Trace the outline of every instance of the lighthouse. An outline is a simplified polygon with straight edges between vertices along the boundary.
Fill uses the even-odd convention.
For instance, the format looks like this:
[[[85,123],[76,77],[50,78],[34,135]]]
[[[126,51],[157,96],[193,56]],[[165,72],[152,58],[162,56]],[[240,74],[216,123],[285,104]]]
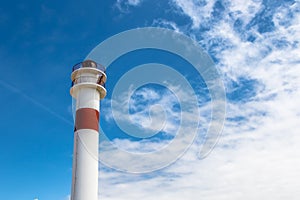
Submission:
[[[106,80],[105,67],[91,60],[86,60],[74,66],[71,74],[72,86],[70,90],[70,94],[76,101],[76,107],[74,131],[74,148],[73,157],[72,180],[71,200],[98,200],[98,160],[99,126],[99,120],[100,100],[106,96],[105,84]]]

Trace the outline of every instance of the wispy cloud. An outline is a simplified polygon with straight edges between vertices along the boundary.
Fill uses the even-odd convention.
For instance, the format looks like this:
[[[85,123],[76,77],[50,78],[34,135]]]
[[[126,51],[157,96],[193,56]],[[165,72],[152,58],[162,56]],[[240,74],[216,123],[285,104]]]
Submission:
[[[115,4],[115,7],[120,11],[123,13],[128,13],[130,8],[131,7],[135,7],[140,5],[144,0],[117,0]]]
[[[185,15],[189,16],[192,21],[192,27],[195,29],[199,28],[202,21],[207,21],[207,19],[211,17],[211,12],[212,14],[214,3],[215,5],[215,0],[204,1],[190,0],[173,0],[175,6],[177,6]]]
[[[181,32],[180,28],[177,25],[174,21],[169,21],[165,19],[155,19],[152,24],[152,26],[159,27],[167,28],[173,30],[177,32]]]
[[[188,132],[191,124],[200,123],[203,127],[209,123],[210,110],[211,108],[209,102],[201,102],[202,106],[199,108],[197,102],[194,106],[192,103],[194,98],[198,98],[180,86],[168,85],[168,89],[163,89],[157,90],[150,87],[145,87],[134,92],[130,90],[118,95],[117,99],[105,99],[103,108],[106,115],[103,117],[109,122],[113,119],[117,121],[121,121],[125,124],[133,124],[137,127],[141,128],[142,132],[139,136],[142,138],[148,138],[144,134],[149,131],[154,135],[160,132],[163,132],[165,136],[169,136],[165,140],[169,140],[176,136],[179,126],[187,132]],[[182,124],[182,115],[188,123]],[[162,139],[160,134],[157,139]],[[129,108],[127,105],[125,102],[129,102]],[[185,104],[185,110],[181,109]],[[115,105],[117,107],[111,107],[111,105]],[[139,149],[143,149],[141,146]]]

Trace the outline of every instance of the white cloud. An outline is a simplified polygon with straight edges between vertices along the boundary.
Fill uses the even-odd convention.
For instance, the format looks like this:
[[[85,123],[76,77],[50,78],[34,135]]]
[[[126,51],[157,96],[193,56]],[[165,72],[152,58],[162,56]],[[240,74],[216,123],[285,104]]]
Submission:
[[[116,8],[120,9],[118,10],[124,13],[128,13],[129,12],[129,8],[131,7],[135,7],[141,5],[141,3],[144,1],[142,0],[117,0],[115,4]]]
[[[133,6],[137,6],[138,5],[141,3],[141,0],[128,0],[128,4]]]
[[[106,115],[105,117],[107,121],[114,119],[117,121],[123,121],[127,124],[134,124],[140,127],[144,130],[148,130],[156,133],[163,130],[166,134],[175,135],[179,125],[182,116],[184,115],[186,120],[194,123],[200,119],[202,124],[208,123],[207,116],[210,116],[210,105],[205,105],[205,102],[200,109],[201,116],[199,117],[197,104],[193,105],[189,102],[193,102],[196,97],[189,93],[179,86],[169,85],[167,88],[175,93],[173,94],[167,90],[158,94],[154,89],[148,88],[144,88],[135,92],[133,98],[128,96],[134,92],[130,90],[118,95],[118,98],[113,100],[107,99],[105,100],[107,106],[104,107]],[[174,106],[183,106],[184,104],[189,105],[190,108],[186,107],[185,111],[179,109],[174,109]],[[116,107],[111,107],[114,110],[113,115],[109,105],[111,100]],[[126,102],[130,102],[130,107],[128,108]],[[133,111],[132,113],[129,113],[129,108]]]
[[[100,174],[100,182],[102,182],[102,187],[100,187],[100,198],[105,199],[133,199],[142,198],[147,200],[153,199],[153,192],[158,195],[160,199],[195,199],[200,197],[204,199],[259,199],[263,198],[270,199],[281,199],[283,198],[296,199],[299,194],[299,183],[296,179],[300,176],[298,168],[299,164],[299,152],[296,144],[299,142],[299,136],[296,141],[291,145],[284,142],[279,142],[271,138],[268,140],[251,142],[247,141],[239,144],[234,150],[221,148],[216,149],[208,158],[201,162],[196,161],[193,153],[188,154],[180,160],[174,165],[157,174],[143,175],[125,174],[112,171]],[[280,145],[289,145],[289,147],[280,148]],[[113,186],[114,189],[109,189]]]
[[[242,127],[227,126],[217,148],[205,159],[201,161],[197,160],[196,154],[198,151],[198,146],[194,144],[183,157],[171,166],[155,173],[138,175],[136,174],[128,174],[102,168],[100,175],[100,198],[105,199],[133,199],[142,198],[147,200],[153,199],[153,192],[159,195],[159,199],[195,199],[201,197],[205,199],[260,199],[262,198],[279,200],[283,198],[293,199],[297,199],[299,193],[298,189],[300,185],[299,179],[300,173],[299,168],[300,164],[298,147],[300,143],[300,137],[298,133],[299,115],[299,109],[297,106],[300,99],[295,94],[295,102],[289,103],[289,97],[280,97],[279,102],[287,106],[277,106],[278,102],[270,102],[265,105],[275,108],[272,114],[261,119],[261,125],[252,129],[243,130]],[[257,122],[249,120],[247,127],[252,125],[257,126]],[[293,111],[298,109],[298,114]]]
[[[183,14],[189,17],[192,21],[192,28],[197,29],[202,25],[209,24],[212,17],[212,13],[214,9],[214,6],[217,1],[215,0],[200,0],[202,1],[194,0],[172,0],[176,6],[181,10]],[[232,17],[236,19],[239,18],[245,23],[248,23],[255,15],[261,8],[262,1],[260,0],[232,1],[225,0],[221,1],[226,7],[227,11],[229,15],[226,17]]]
[[[299,87],[300,79],[300,26],[299,1],[289,6],[281,6],[277,8],[273,18],[275,28],[273,32],[260,33],[255,26],[245,31],[245,26],[263,7],[261,1],[254,0],[240,1],[232,1],[226,4],[224,18],[217,23],[210,25],[210,30],[200,33],[195,30],[210,17],[212,10],[211,4],[201,5],[195,1],[189,1],[174,0],[173,2],[188,16],[192,19],[194,29],[187,34],[194,34],[197,39],[199,33],[205,40],[198,41],[208,50],[215,48],[214,55],[218,60],[217,65],[223,74],[229,93],[238,90],[232,85],[232,81],[242,84],[239,80],[240,77],[256,81],[257,86],[252,97],[241,101],[229,101],[227,105],[227,117],[233,119],[226,122],[223,133],[218,145],[208,157],[202,160],[196,159],[200,147],[198,143],[193,144],[187,153],[174,164],[160,171],[148,174],[127,174],[108,169],[102,166],[100,174],[100,198],[113,200],[118,199],[152,199],[155,194],[160,200],[179,199],[204,199],[208,200],[237,199],[279,199],[298,199],[300,183],[300,153],[299,149],[300,141],[299,129],[300,119],[300,91]],[[235,30],[234,22],[240,18],[243,22],[244,35]],[[133,148],[141,148],[142,143],[133,143],[119,140],[119,145],[129,146]],[[255,41],[247,41],[246,34],[255,36]],[[222,42],[212,48],[211,42],[216,39]],[[240,97],[248,91],[240,90]],[[189,117],[193,118],[193,112]],[[204,8],[208,9],[202,12]]]
[[[244,1],[230,1],[230,12],[232,12],[234,18],[241,18],[244,22],[246,24],[250,21],[261,8],[262,0],[246,0]]]
[[[161,27],[171,29],[177,32],[181,32],[180,29],[175,22],[166,20],[164,19],[155,19],[152,24],[152,26],[157,27]]]
[[[200,1],[194,0],[173,0],[173,1],[177,7],[178,6],[181,9],[183,13],[190,17],[193,23],[193,25],[192,23],[193,28],[199,28],[199,27],[203,20],[204,21],[211,17],[211,13],[213,10],[213,6],[215,2],[215,0]],[[200,7],[199,5],[200,3]]]

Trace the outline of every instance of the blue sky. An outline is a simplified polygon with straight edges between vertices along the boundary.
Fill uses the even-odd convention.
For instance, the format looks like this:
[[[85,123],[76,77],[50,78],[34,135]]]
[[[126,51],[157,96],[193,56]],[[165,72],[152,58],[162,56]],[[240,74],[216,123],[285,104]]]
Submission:
[[[201,160],[196,156],[204,136],[205,126],[200,126],[196,141],[185,154],[175,163],[164,169],[147,174],[127,174],[101,165],[100,170],[99,198],[108,200],[123,199],[154,199],[153,194],[159,195],[160,199],[244,199],[296,199],[300,194],[298,189],[300,185],[299,134],[300,64],[300,6],[298,0],[275,1],[269,0],[247,0],[243,1],[215,0],[164,0],[120,0],[98,1],[86,1],[16,1],[2,2],[0,9],[0,58],[1,128],[0,155],[0,196],[4,199],[12,199],[67,200],[70,193],[73,140],[72,100],[69,94],[71,69],[74,64],[83,60],[95,46],[109,37],[128,29],[151,26],[168,28],[187,35],[194,39],[211,57],[220,73],[227,92],[227,117],[219,143],[214,150],[206,159]],[[188,99],[188,94],[174,86],[167,88],[155,85],[149,85],[139,89],[130,99],[130,116],[127,123],[133,123],[146,131],[149,127],[149,109],[152,104],[159,104],[166,110],[167,120],[163,132],[154,140],[145,141],[127,136],[118,127],[110,111],[111,92],[118,80],[134,66],[151,62],[156,62],[171,66],[188,79],[197,91],[198,107],[201,111],[200,121],[204,125],[208,124],[210,110],[208,92],[202,79],[195,75],[195,70],[186,61],[166,52],[150,50],[143,50],[129,53],[114,62],[107,71],[108,78],[107,87],[109,92],[106,100],[102,102],[101,124],[110,135],[111,140],[120,148],[133,152],[153,151],[167,145],[179,125],[177,116],[181,110],[176,97],[169,89],[173,88]],[[120,108],[117,118],[126,114]],[[160,120],[160,116],[153,114],[153,120]],[[124,159],[124,164],[130,164],[130,160]],[[189,117],[194,118],[193,111]]]

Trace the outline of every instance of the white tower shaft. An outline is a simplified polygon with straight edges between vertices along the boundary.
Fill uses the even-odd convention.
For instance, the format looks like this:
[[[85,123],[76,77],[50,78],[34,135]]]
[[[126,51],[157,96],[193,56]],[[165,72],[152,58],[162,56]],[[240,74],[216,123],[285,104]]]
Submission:
[[[99,71],[96,67],[92,68],[88,65],[85,62],[91,62],[94,65],[94,61],[84,61],[83,67],[78,69],[72,73],[72,80],[74,85],[71,89],[71,94],[76,100],[76,112],[74,134],[73,172],[72,175],[72,187],[71,200],[98,200],[98,153],[99,131],[99,119],[100,99],[104,97],[106,93],[106,91],[99,80],[102,80],[102,84],[107,80],[103,71]],[[104,76],[104,80],[100,78]],[[85,63],[87,67],[84,66]]]

